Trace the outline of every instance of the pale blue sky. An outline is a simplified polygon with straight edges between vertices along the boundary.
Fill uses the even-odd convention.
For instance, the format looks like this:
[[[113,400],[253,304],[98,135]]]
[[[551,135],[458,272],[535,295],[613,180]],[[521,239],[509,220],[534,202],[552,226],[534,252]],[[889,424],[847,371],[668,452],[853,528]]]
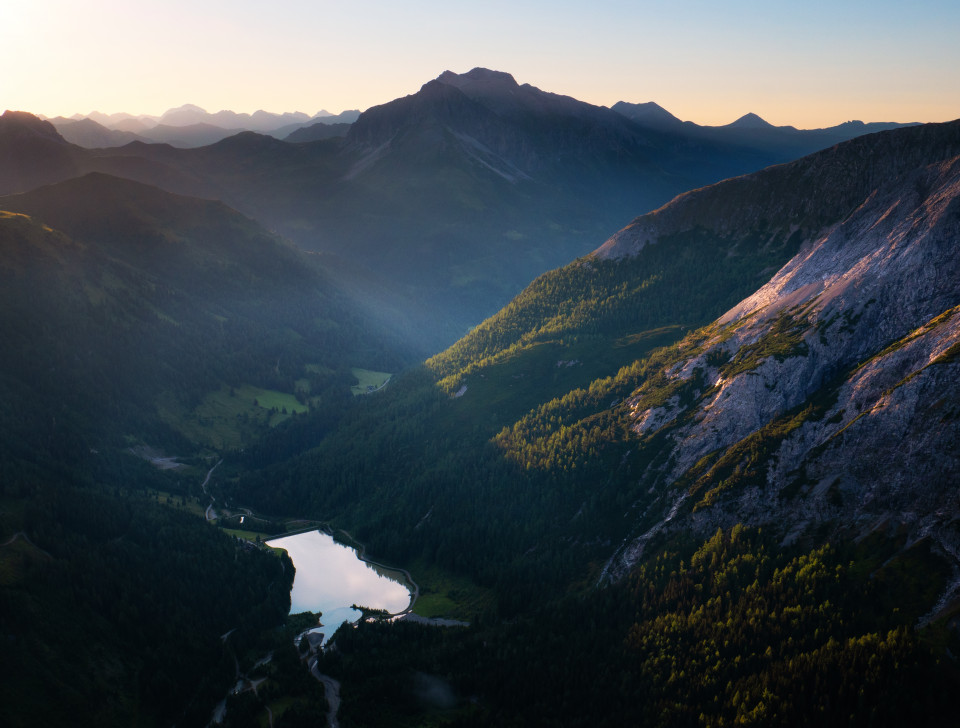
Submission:
[[[960,117],[960,1],[926,0],[914,4],[852,0],[785,2],[679,0],[674,2],[574,1],[397,2],[204,0],[1,0],[0,11],[0,108],[23,109],[50,116],[95,110],[156,114],[188,102],[210,110],[337,111],[371,106],[411,93],[446,69],[461,73],[479,65],[512,73],[518,81],[597,104],[655,101],[681,118],[709,124],[727,123],[751,110],[773,123],[812,128],[849,120],[942,121]]]

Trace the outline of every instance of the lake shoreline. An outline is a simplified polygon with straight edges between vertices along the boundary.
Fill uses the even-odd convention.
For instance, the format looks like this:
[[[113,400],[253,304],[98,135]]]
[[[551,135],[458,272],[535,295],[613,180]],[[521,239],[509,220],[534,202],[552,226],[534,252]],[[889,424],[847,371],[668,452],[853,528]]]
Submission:
[[[371,613],[395,616],[409,612],[419,593],[419,588],[406,572],[363,558],[364,553],[353,545],[343,543],[335,538],[327,529],[316,527],[303,532],[264,542],[267,547],[285,550],[295,567],[296,573],[291,591],[290,615],[307,612],[324,614],[323,623],[311,629],[315,634],[322,631],[325,643],[342,623],[355,623]]]
[[[405,586],[411,593],[410,602],[406,609],[396,613],[387,613],[389,617],[396,618],[411,613],[420,594],[419,586],[414,580],[409,571],[401,567],[394,567],[375,561],[366,557],[366,545],[354,538],[347,530],[339,529],[340,533],[345,534],[352,543],[345,544],[356,551],[359,560],[376,568],[377,569],[402,574],[406,582]],[[331,537],[336,540],[336,535],[331,533]],[[352,544],[359,544],[358,549]]]

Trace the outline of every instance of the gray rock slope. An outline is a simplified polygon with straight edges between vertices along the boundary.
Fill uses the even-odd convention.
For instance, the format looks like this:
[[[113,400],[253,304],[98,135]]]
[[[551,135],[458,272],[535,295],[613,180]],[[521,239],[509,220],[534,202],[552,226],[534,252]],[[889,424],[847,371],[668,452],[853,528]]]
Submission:
[[[960,143],[960,122],[864,137],[841,155],[829,152],[717,186],[725,200],[740,199],[739,205],[716,208],[717,189],[698,191],[636,221],[595,253],[608,258],[627,256],[672,231],[707,223],[732,229],[763,219],[777,227],[805,230],[803,248],[769,282],[710,326],[690,337],[655,382],[648,380],[626,401],[624,414],[640,448],[666,441],[670,457],[643,476],[658,492],[659,520],[625,543],[608,564],[607,575],[622,573],[642,555],[644,545],[658,530],[682,528],[704,533],[740,522],[777,529],[785,543],[824,530],[856,538],[881,527],[908,534],[908,543],[929,536],[942,552],[960,564]],[[821,214],[832,207],[847,214]]]

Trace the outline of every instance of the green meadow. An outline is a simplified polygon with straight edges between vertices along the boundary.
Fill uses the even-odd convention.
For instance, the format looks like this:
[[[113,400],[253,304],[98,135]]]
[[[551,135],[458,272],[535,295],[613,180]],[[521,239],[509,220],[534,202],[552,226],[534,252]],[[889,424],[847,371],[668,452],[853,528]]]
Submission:
[[[306,412],[309,408],[300,402],[291,394],[243,384],[239,389],[223,386],[218,390],[208,393],[194,409],[188,410],[170,397],[162,397],[159,406],[160,415],[163,420],[190,440],[221,451],[240,448],[265,427],[273,427],[293,415]]]
[[[393,374],[386,372],[379,372],[355,367],[351,369],[353,375],[359,382],[352,386],[351,390],[354,395],[366,394],[383,387]]]

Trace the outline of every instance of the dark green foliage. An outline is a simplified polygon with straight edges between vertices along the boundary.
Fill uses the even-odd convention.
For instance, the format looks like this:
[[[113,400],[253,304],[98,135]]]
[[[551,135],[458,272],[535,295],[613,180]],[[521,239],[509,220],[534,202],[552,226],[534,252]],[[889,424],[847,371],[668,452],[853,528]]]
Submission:
[[[520,467],[489,442],[490,427],[470,426],[453,419],[449,398],[435,386],[429,372],[418,370],[396,378],[383,393],[363,400],[341,422],[339,429],[318,448],[292,461],[244,475],[229,491],[231,499],[251,504],[258,508],[306,514],[341,525],[368,546],[370,556],[391,563],[408,563],[419,558],[465,576],[485,587],[495,587],[504,610],[522,609],[525,600],[564,590],[572,574],[581,574],[584,561],[600,557],[606,547],[595,538],[596,521],[571,519],[587,498],[594,498],[598,483],[588,479],[573,482]],[[562,539],[563,546],[537,547],[543,540],[553,544]]]
[[[700,369],[689,379],[669,378],[664,371],[681,356],[681,351],[700,346],[705,338],[705,332],[699,331],[688,336],[679,344],[659,349],[648,357],[623,368],[614,376],[596,380],[587,388],[572,390],[561,398],[548,401],[496,435],[495,441],[507,456],[529,468],[564,473],[583,472],[584,468],[610,469],[610,458],[597,456],[613,448],[618,456],[623,456],[632,437],[628,432],[629,423],[624,418],[623,398],[631,395],[629,407],[637,411],[660,406],[675,396],[681,405],[686,406],[701,396],[706,388]]]
[[[781,362],[793,356],[807,356],[808,348],[803,338],[809,327],[809,323],[800,315],[795,312],[781,312],[766,332],[757,342],[740,347],[732,359],[720,368],[721,374],[726,380],[744,372],[752,371],[765,360],[772,357]]]
[[[257,694],[251,691],[247,691],[242,693],[229,695],[226,700],[226,714],[222,723],[223,728],[260,728],[260,715],[265,713],[265,706]]]
[[[913,721],[925,725],[947,725],[952,678],[939,664],[942,658],[919,641],[912,627],[917,613],[903,608],[910,584],[921,578],[931,585],[943,584],[943,563],[928,556],[918,562],[911,552],[898,554],[895,543],[879,538],[879,545],[894,551],[889,565],[875,572],[874,550],[830,547],[783,550],[761,533],[737,526],[698,545],[673,544],[654,554],[623,583],[553,604],[513,623],[462,630],[423,631],[411,625],[365,625],[338,636],[338,650],[325,658],[324,669],[343,679],[343,718],[361,726],[418,725],[432,714],[414,702],[409,679],[419,672],[441,677],[457,699],[455,711],[442,717],[450,725],[674,726],[679,725],[848,725],[894,726]]]
[[[364,623],[353,629],[340,630],[336,637],[337,649],[324,653],[319,662],[321,670],[341,680],[341,715],[344,721],[359,726],[403,726],[444,725],[477,713],[460,690],[470,649],[475,647],[476,639],[473,634],[465,634],[464,628],[442,628],[407,622],[393,623]]]
[[[670,324],[691,327],[705,324],[766,281],[766,277],[793,255],[803,236],[796,233],[790,236],[760,229],[745,237],[721,235],[701,227],[687,232],[664,237],[642,249],[636,256],[619,260],[583,259],[540,277],[506,307],[445,352],[432,358],[428,364],[442,376],[458,380],[509,354],[537,343],[588,341],[595,346],[610,346],[604,340],[617,339],[631,332],[651,331]]]
[[[603,553],[607,539],[625,535],[622,514],[637,498],[636,485],[625,486],[641,467],[636,457],[623,461],[631,445],[620,402],[643,382],[654,398],[697,398],[706,387],[698,378],[664,387],[662,369],[679,350],[670,347],[647,359],[654,347],[676,340],[684,328],[709,320],[763,281],[764,271],[788,259],[800,239],[771,233],[729,241],[697,229],[645,248],[638,258],[614,262],[585,259],[539,279],[510,306],[451,349],[427,363],[430,370],[448,378],[438,383],[428,370],[395,378],[384,392],[355,408],[315,450],[285,464],[241,478],[235,497],[266,509],[303,512],[344,523],[376,552],[394,561],[421,558],[467,575],[485,586],[497,586],[503,610],[519,609],[527,592],[533,600],[584,574],[584,565]],[[448,397],[463,382],[470,383],[463,398]],[[548,582],[530,586],[533,574]],[[480,552],[475,543],[490,544]]]
[[[6,719],[14,726],[51,725],[166,724],[205,725],[212,705],[223,695],[234,676],[234,659],[220,636],[232,630],[230,645],[243,645],[261,630],[279,622],[289,608],[289,590],[293,574],[292,564],[268,552],[243,549],[232,539],[190,515],[156,505],[153,501],[133,494],[119,496],[91,487],[76,487],[63,483],[36,487],[25,507],[23,529],[36,548],[28,552],[21,570],[0,583],[0,630],[6,645],[0,667],[0,691]],[[0,549],[0,559],[5,559],[10,546]]]
[[[393,368],[400,362],[378,328],[353,310],[345,297],[309,259],[220,204],[180,198],[130,183],[96,176],[7,201],[31,205],[36,218],[0,212],[0,399],[0,529],[4,541],[23,531],[10,545],[0,548],[0,639],[4,640],[2,717],[12,725],[205,725],[234,676],[233,649],[243,650],[258,632],[281,621],[288,607],[292,568],[273,555],[244,548],[198,518],[157,505],[147,490],[197,496],[206,466],[164,474],[128,452],[129,445],[143,442],[187,457],[198,448],[157,414],[160,399],[193,408],[210,390],[251,384],[292,393],[302,378],[320,400],[313,420],[349,406],[350,366]],[[260,459],[278,458],[279,439],[253,454]],[[260,428],[249,426],[243,435],[254,438]],[[219,637],[236,628],[226,645]]]

